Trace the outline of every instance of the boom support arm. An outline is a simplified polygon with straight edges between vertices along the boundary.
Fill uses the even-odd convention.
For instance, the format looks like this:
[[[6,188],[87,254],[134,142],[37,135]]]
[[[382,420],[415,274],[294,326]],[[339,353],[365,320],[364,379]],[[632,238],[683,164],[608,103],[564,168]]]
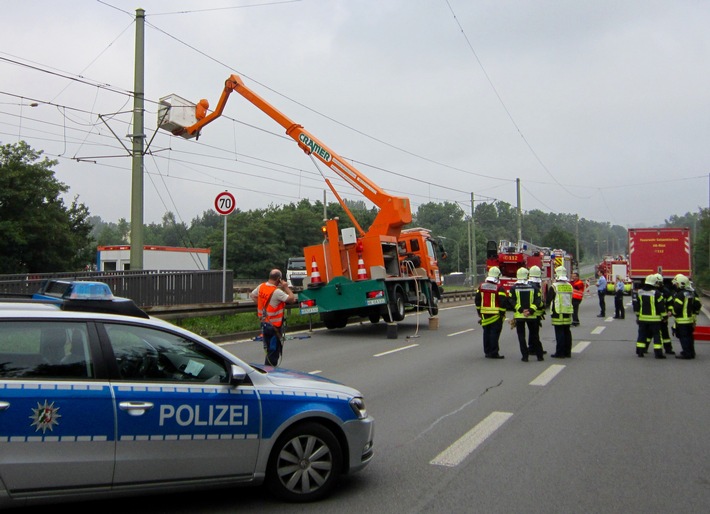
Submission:
[[[283,127],[288,135],[296,141],[298,145],[306,154],[314,156],[373,203],[380,209],[373,223],[367,233],[371,235],[386,235],[396,237],[400,234],[402,227],[412,221],[411,210],[408,198],[395,196],[388,194],[347,162],[318,139],[278,110],[267,101],[246,86],[239,76],[233,74],[225,82],[225,86],[216,109],[211,113],[184,130],[190,134],[199,133],[202,127],[210,123],[220,116],[232,91],[236,91]],[[338,194],[334,191],[340,203],[345,207]],[[329,187],[333,188],[332,184],[328,183]]]

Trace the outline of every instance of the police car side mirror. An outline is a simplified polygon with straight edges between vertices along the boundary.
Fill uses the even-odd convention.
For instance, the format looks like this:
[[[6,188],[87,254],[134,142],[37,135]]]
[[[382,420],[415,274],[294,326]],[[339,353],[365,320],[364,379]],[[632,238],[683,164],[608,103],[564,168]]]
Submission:
[[[230,379],[230,383],[235,384],[239,384],[243,382],[246,378],[246,371],[238,365],[232,364],[230,371],[231,375]]]

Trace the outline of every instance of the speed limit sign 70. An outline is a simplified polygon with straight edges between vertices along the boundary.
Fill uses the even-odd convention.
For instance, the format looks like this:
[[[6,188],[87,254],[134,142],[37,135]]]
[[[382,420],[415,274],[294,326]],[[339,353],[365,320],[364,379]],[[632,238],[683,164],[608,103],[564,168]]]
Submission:
[[[218,214],[223,215],[227,215],[231,214],[234,210],[236,206],[235,198],[230,192],[226,191],[220,193],[216,196],[214,204],[216,210]]]

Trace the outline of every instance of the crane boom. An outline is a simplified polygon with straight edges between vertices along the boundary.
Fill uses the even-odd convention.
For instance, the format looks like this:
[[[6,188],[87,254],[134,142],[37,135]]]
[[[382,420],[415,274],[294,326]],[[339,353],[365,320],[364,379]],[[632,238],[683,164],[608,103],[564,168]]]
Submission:
[[[389,323],[403,321],[406,307],[426,308],[432,316],[436,316],[442,291],[438,259],[443,249],[427,228],[402,228],[413,220],[408,198],[388,194],[313,135],[246,86],[239,76],[231,75],[226,81],[216,109],[208,115],[209,103],[202,99],[197,105],[176,95],[161,98],[158,113],[158,127],[188,139],[199,137],[200,130],[222,115],[229,96],[234,90],[279,124],[304,152],[324,164],[337,176],[344,180],[379,208],[374,221],[366,232],[359,225],[328,177],[323,178],[354,225],[340,230],[337,216],[323,221],[322,241],[303,248],[304,260],[311,271],[304,280],[304,288],[299,293],[300,315],[318,314],[327,329],[343,328],[351,317],[367,317],[373,324],[382,319]]]
[[[398,237],[403,226],[412,221],[411,206],[408,198],[391,195],[383,190],[316,137],[288,117],[244,84],[240,76],[232,75],[227,79],[216,109],[192,125],[184,128],[184,131],[191,135],[197,135],[203,127],[221,116],[228,98],[233,91],[237,92],[284,128],[287,135],[294,139],[298,145],[306,154],[314,156],[379,208],[379,212],[366,234],[371,236],[380,235]],[[349,212],[330,182],[326,181],[348,213]],[[354,224],[359,227],[358,223],[353,219]]]

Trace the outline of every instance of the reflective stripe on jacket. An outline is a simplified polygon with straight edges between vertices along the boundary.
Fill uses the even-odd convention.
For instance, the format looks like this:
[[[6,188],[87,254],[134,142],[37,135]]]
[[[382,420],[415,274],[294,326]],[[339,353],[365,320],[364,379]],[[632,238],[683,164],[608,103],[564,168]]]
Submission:
[[[552,287],[550,303],[551,307],[551,323],[554,325],[567,325],[572,323],[573,306],[572,302],[573,286],[568,282],[559,281],[553,283]]]
[[[670,307],[677,324],[691,324],[696,322],[696,315],[700,310],[700,302],[695,292],[693,291],[682,290],[677,292],[672,299],[673,301]]]
[[[638,316],[638,320],[641,322],[660,322],[665,307],[665,303],[661,292],[657,290],[649,289],[644,289],[639,291],[635,300],[634,301],[634,311]]]
[[[583,297],[585,290],[585,283],[580,279],[579,279],[571,283],[573,290],[573,299],[577,299],[579,300],[583,299]]]
[[[480,325],[485,326],[499,320],[506,309],[508,294],[501,284],[497,284],[487,281],[480,285],[475,298],[475,305],[482,320]]]
[[[536,315],[537,310],[542,308],[539,289],[528,283],[517,282],[510,288],[510,301],[514,314],[514,318],[519,319],[524,319],[527,317]],[[527,310],[531,311],[529,316],[525,316],[524,311]]]
[[[271,305],[270,299],[273,293],[278,288],[274,285],[266,282],[260,285],[258,291],[257,312],[261,321],[267,322],[277,327],[281,326],[283,322],[284,312],[284,302],[279,302],[277,306]],[[266,307],[266,315],[264,318],[264,307]],[[269,304],[267,306],[266,304],[268,300]]]

